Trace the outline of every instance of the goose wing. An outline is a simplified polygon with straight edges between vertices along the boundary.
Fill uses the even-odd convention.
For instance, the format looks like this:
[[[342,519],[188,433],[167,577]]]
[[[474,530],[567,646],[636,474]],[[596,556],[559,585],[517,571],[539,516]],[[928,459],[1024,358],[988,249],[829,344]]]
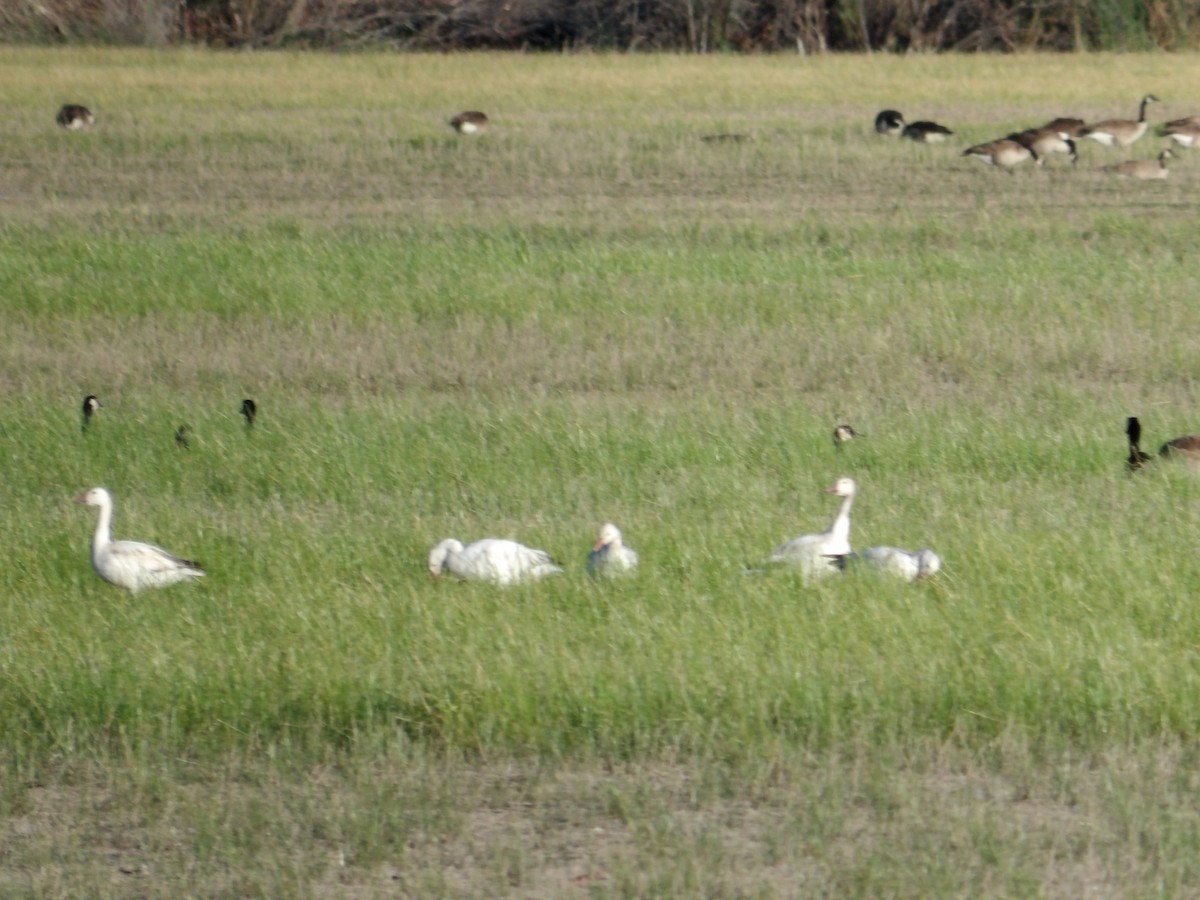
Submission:
[[[199,563],[178,557],[155,545],[134,541],[122,540],[108,544],[97,562],[101,574],[108,580],[121,585],[135,584],[141,587],[166,586],[188,577],[201,577],[206,574]]]

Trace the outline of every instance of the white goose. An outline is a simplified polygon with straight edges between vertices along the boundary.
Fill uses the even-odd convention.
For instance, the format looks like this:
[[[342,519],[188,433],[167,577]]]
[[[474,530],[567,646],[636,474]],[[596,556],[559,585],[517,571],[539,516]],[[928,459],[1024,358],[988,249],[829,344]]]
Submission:
[[[853,556],[878,570],[910,582],[931,577],[941,569],[941,560],[935,552],[928,548],[924,548],[917,551],[908,551],[893,547],[881,546],[868,548],[859,552]]]
[[[562,568],[554,563],[546,551],[528,547],[511,540],[490,538],[477,541],[465,546],[457,539],[447,538],[431,549],[428,559],[429,570],[434,579],[445,571],[463,580],[485,581],[499,585],[507,585],[528,579],[536,579],[563,572]]]
[[[93,568],[100,577],[111,584],[127,589],[135,594],[143,588],[167,586],[186,579],[205,576],[205,572],[199,563],[179,558],[152,544],[126,540],[116,541],[111,540],[111,523],[114,509],[111,495],[105,488],[95,487],[76,498],[76,502],[100,508],[99,519],[91,546],[91,560]]]
[[[797,537],[777,547],[768,559],[769,564],[781,563],[799,567],[806,578],[819,577],[836,573],[841,570],[843,558],[851,553],[849,538],[850,528],[850,511],[856,492],[856,482],[848,477],[842,477],[826,490],[842,498],[838,511],[829,529],[824,532]]]
[[[586,570],[589,575],[594,576],[615,574],[632,571],[638,564],[638,554],[631,548],[624,546],[620,530],[613,523],[606,523],[601,528],[596,542],[587,559]]]

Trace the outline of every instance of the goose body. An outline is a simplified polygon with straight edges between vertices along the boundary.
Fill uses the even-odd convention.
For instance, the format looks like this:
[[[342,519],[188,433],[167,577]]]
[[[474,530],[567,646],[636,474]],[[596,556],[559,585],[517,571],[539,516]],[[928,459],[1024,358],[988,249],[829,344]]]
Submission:
[[[902,137],[921,143],[939,143],[944,142],[954,133],[948,128],[932,121],[916,121],[905,125],[902,132]]]
[[[82,428],[85,432],[90,426],[92,417],[98,409],[102,408],[98,399],[95,395],[89,394],[85,398],[82,404]]]
[[[95,121],[94,115],[84,106],[77,104],[66,104],[61,107],[56,116],[56,124],[68,130],[78,130],[93,125]]]
[[[454,130],[460,134],[467,135],[479,134],[485,131],[489,123],[487,115],[480,111],[471,110],[460,113],[452,118],[449,123]]]
[[[135,594],[144,588],[167,586],[187,579],[205,576],[205,572],[199,563],[177,557],[156,545],[128,540],[113,541],[111,537],[111,524],[113,513],[113,500],[106,488],[94,487],[78,497],[77,502],[99,508],[99,518],[91,546],[91,563],[97,574],[106,582],[126,589]]]
[[[1165,459],[1179,458],[1194,466],[1200,467],[1200,435],[1183,435],[1164,442],[1159,449],[1158,456]],[[1141,426],[1137,417],[1128,417],[1126,425],[1126,433],[1129,440],[1130,452],[1125,463],[1131,472],[1140,469],[1153,460],[1151,456],[1140,449]]]
[[[490,582],[499,585],[509,585],[525,580],[534,580],[563,572],[562,568],[554,563],[546,551],[528,547],[511,540],[490,538],[477,541],[465,546],[457,539],[447,538],[431,549],[428,559],[429,571],[435,579],[445,571],[462,580]]]
[[[1087,126],[1083,119],[1064,117],[1058,117],[1044,124],[1039,130],[1051,131],[1057,133],[1062,133],[1071,138],[1075,138],[1080,136],[1079,132]]]
[[[586,570],[588,574],[593,576],[617,574],[631,571],[637,567],[639,559],[636,551],[624,545],[621,533],[615,524],[606,523],[601,528],[596,542],[587,559]]]
[[[834,574],[840,570],[842,559],[851,553],[850,540],[850,511],[856,492],[856,483],[850,477],[842,477],[826,490],[840,497],[841,502],[830,528],[823,532],[796,537],[777,547],[766,561],[770,564],[784,564],[799,567],[806,579]]]
[[[1005,169],[1011,172],[1012,167],[1032,158],[1036,158],[1034,153],[1030,148],[1015,140],[1008,138],[1004,138],[971,147],[964,151],[962,155],[976,159],[985,164]]]
[[[874,129],[878,134],[895,137],[900,135],[904,128],[904,117],[899,111],[892,109],[885,109],[878,113],[874,122]]]
[[[927,548],[916,551],[908,551],[893,547],[882,546],[868,548],[855,554],[854,557],[866,563],[871,567],[909,582],[930,577],[940,571],[941,561],[935,552]]]
[[[240,409],[240,413],[246,420],[247,427],[249,428],[253,426],[257,413],[257,405],[253,399],[247,398],[242,401]]]
[[[1187,148],[1195,147],[1200,138],[1200,116],[1192,116],[1168,122],[1162,127],[1161,134],[1169,138],[1181,146]]]
[[[1148,103],[1157,102],[1158,98],[1148,93],[1140,102],[1138,120],[1111,119],[1090,124],[1079,131],[1078,136],[1089,138],[1105,146],[1127,147],[1142,137],[1148,128],[1145,116]]]
[[[1136,180],[1149,180],[1166,179],[1169,175],[1169,171],[1166,165],[1168,159],[1176,158],[1176,154],[1168,148],[1161,151],[1155,160],[1131,160],[1118,164],[1103,167],[1103,171],[1116,175],[1118,178]]]
[[[1036,160],[1038,166],[1043,166],[1047,157],[1059,153],[1066,154],[1073,164],[1079,161],[1075,142],[1066,131],[1058,131],[1047,128],[1029,130],[1009,135],[1007,139],[1015,141],[1030,150]]]

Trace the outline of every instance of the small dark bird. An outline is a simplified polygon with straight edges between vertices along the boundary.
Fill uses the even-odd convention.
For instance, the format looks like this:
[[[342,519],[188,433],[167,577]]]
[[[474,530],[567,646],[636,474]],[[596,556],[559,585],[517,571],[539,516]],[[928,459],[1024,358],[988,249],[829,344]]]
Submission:
[[[103,408],[95,395],[88,394],[85,398],[82,405],[82,429],[85,433],[90,425],[92,417],[97,409]]]
[[[481,134],[487,129],[489,122],[487,115],[482,112],[473,110],[460,113],[452,118],[449,123],[454,130],[460,134],[467,135]]]
[[[85,107],[77,104],[65,104],[59,110],[56,117],[56,121],[59,126],[69,130],[78,130],[93,125],[96,117]]]
[[[242,401],[240,410],[240,414],[245,417],[248,428],[252,427],[257,413],[257,407],[254,400],[247,398]]]
[[[903,116],[898,110],[886,109],[878,113],[875,119],[874,128],[878,134],[889,136],[899,136],[904,129],[904,121]]]
[[[185,425],[180,425],[175,434],[175,441],[177,446],[185,450],[190,449],[189,441],[187,436],[188,432],[188,427]]]
[[[836,448],[840,450],[843,444],[857,437],[864,437],[863,433],[857,432],[850,424],[840,424],[833,430],[833,441]]]

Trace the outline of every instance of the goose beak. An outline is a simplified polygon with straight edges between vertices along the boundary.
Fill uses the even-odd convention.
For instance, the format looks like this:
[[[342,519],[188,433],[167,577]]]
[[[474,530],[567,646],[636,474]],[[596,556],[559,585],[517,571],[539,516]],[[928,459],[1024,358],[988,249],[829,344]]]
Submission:
[[[599,551],[606,545],[602,539],[598,539],[595,543],[593,547],[593,551]]]
[[[87,504],[87,497],[86,492],[76,497],[73,502],[81,504]]]

